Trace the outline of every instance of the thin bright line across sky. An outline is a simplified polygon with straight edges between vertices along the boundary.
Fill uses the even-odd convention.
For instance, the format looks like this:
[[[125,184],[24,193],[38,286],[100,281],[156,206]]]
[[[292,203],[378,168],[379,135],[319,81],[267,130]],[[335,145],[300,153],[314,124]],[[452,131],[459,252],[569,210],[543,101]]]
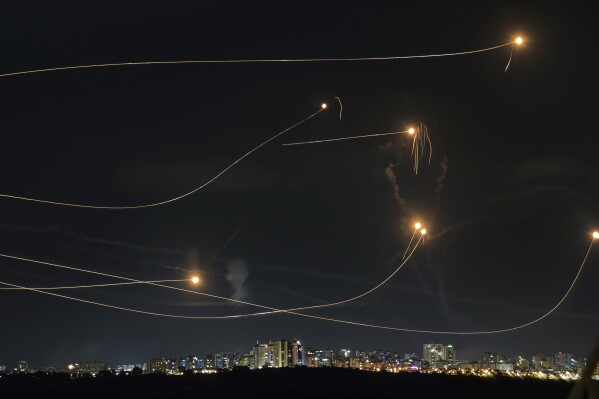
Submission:
[[[166,280],[158,280],[140,281],[113,283],[82,285],[57,286],[47,287],[32,287],[24,288],[4,287],[0,287],[0,290],[22,290],[31,289],[48,291],[49,290],[58,290],[77,289],[98,288],[120,286],[132,285],[154,283],[179,282],[190,281],[190,279],[170,279]]]
[[[529,322],[511,327],[502,329],[481,331],[451,331],[429,330],[412,329],[381,325],[310,315],[293,311],[301,308],[282,310],[251,303],[190,290],[180,289],[159,284],[149,283],[151,285],[193,293],[197,295],[201,295],[273,310],[273,312],[263,312],[259,315],[264,315],[281,312],[298,316],[326,321],[363,327],[396,331],[401,332],[407,332],[431,334],[458,335],[473,335],[494,334],[507,332],[525,328],[542,320],[547,317],[557,309],[564,301],[571,292],[579,277],[585,265],[594,242],[594,238],[589,246],[574,278],[568,289],[558,302],[549,310],[539,317]],[[235,318],[248,316],[257,314],[238,315],[232,316],[214,316],[210,317],[163,314],[132,309],[75,298],[8,283],[0,282],[11,287],[19,288],[44,294],[90,304],[121,310],[150,315],[174,318],[195,319],[220,318]],[[11,256],[0,253],[0,257],[21,260],[75,270],[84,271],[84,270],[67,266],[50,264],[50,263]],[[87,271],[86,272],[130,280],[132,280],[124,277],[108,275],[103,273]],[[416,248],[416,245],[410,254],[404,262],[410,257]],[[393,276],[394,272],[386,281]],[[378,286],[369,291],[370,292],[378,287]]]
[[[360,298],[374,291],[382,286],[398,272],[408,261],[418,246],[419,240],[406,258],[389,276],[376,286],[356,296],[343,300],[331,303],[292,308],[293,309],[279,309],[254,303],[181,288],[147,281],[146,282],[121,276],[94,271],[70,266],[62,265],[4,254],[0,253],[0,257],[40,264],[53,267],[81,272],[124,280],[131,282],[149,285],[208,297],[269,310],[268,312],[251,313],[234,315],[214,316],[191,316],[168,314],[163,314],[116,306],[98,302],[90,301],[58,294],[44,292],[43,289],[26,287],[9,283],[1,282],[0,283],[11,287],[50,295],[63,298],[110,308],[144,314],[165,317],[189,319],[229,319],[263,315],[274,313],[291,313],[291,311],[329,307],[351,302]]]
[[[373,57],[326,58],[309,58],[287,59],[238,59],[216,60],[189,60],[155,61],[129,62],[113,63],[95,64],[68,66],[20,71],[0,74],[0,78],[23,75],[37,74],[41,73],[82,69],[89,69],[113,67],[152,65],[195,64],[232,64],[255,63],[289,63],[312,62],[338,62],[361,61],[385,61],[432,58],[468,55],[490,51],[515,44],[514,41],[495,46],[467,51],[448,53],[399,56]]]
[[[409,131],[397,131],[399,132],[380,133],[363,135],[342,137],[337,138],[317,140],[300,142],[295,142],[282,144],[282,146],[293,146],[311,144],[330,142],[366,138],[384,136],[394,135],[405,134],[409,133]]]

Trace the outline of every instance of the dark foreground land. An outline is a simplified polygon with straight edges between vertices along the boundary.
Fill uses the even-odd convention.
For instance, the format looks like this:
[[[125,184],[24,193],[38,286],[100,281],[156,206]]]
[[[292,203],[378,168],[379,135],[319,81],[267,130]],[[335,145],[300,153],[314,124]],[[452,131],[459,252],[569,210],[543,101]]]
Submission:
[[[106,376],[94,378],[83,378],[72,380],[66,375],[15,375],[0,379],[0,399],[16,398],[139,398],[286,398],[419,398],[565,398],[573,384],[561,381],[546,381],[535,379],[516,379],[508,377],[488,378],[410,373],[393,374],[387,373],[375,373],[343,369],[318,369],[296,368],[249,371],[243,370],[208,375],[202,374],[179,376],[148,375],[132,376]]]

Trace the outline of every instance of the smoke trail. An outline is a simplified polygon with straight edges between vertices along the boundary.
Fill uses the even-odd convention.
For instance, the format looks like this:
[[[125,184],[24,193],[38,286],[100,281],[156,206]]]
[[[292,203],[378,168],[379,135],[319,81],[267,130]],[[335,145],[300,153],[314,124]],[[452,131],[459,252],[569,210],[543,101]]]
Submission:
[[[394,193],[394,197],[399,204],[402,211],[405,210],[406,204],[406,200],[402,197],[400,193],[400,189],[397,181],[397,177],[392,169],[397,166],[390,162],[385,169],[385,174],[388,180],[392,186]]]
[[[233,290],[232,298],[236,300],[243,300],[247,295],[247,291],[244,284],[247,279],[249,275],[248,267],[247,263],[240,259],[236,259],[226,264],[227,270],[226,280],[230,283]]]
[[[438,209],[440,205],[440,198],[445,182],[447,174],[448,168],[448,160],[447,156],[444,156],[440,164],[441,172],[439,176],[436,181],[435,195],[436,199],[435,200],[435,204],[433,212],[433,217],[436,216]]]

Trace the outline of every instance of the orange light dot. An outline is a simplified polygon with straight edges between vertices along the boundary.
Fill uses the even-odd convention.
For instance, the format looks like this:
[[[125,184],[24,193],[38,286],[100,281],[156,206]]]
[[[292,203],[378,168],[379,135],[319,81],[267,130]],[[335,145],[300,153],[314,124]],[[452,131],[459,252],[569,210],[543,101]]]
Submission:
[[[326,103],[322,103],[321,106],[322,109],[326,109],[327,108],[327,104]]]
[[[409,134],[413,135],[415,133],[415,129],[414,128],[410,128],[408,131]]]
[[[599,239],[599,233],[598,231],[594,231],[596,232],[593,232],[593,238],[595,239]]]
[[[427,230],[425,229],[423,229],[420,231],[422,235],[425,235],[427,232]]]
[[[197,284],[198,284],[200,280],[199,277],[195,276],[191,279],[192,283]]]
[[[523,44],[523,39],[522,37],[518,37],[515,39],[515,43],[519,45]]]
[[[421,228],[421,224],[420,223],[416,223],[415,225],[415,229],[420,229]]]

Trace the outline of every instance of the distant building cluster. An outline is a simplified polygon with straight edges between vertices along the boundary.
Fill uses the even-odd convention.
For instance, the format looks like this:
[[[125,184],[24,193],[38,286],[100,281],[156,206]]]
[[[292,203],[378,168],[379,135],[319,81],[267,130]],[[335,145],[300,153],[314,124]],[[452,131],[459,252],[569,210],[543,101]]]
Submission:
[[[345,348],[338,351],[330,349],[305,348],[296,338],[274,341],[256,342],[248,352],[241,354],[237,352],[217,352],[202,356],[190,355],[178,358],[155,357],[138,364],[120,364],[112,366],[100,361],[92,361],[71,363],[62,368],[47,367],[31,369],[26,361],[18,361],[12,369],[0,365],[0,376],[13,373],[58,372],[67,372],[74,378],[102,375],[104,373],[124,375],[137,374],[161,374],[180,375],[188,373],[211,373],[230,370],[241,367],[253,370],[266,368],[307,367],[332,367],[357,369],[366,371],[409,372],[444,372],[450,374],[472,374],[484,376],[500,373],[547,378],[577,378],[586,364],[586,359],[577,359],[571,353],[559,352],[549,356],[538,354],[528,357],[521,354],[511,357],[491,352],[483,352],[478,359],[466,360],[458,360],[454,346],[450,344],[436,343],[423,344],[422,353],[408,352],[394,352],[379,350],[360,350],[354,351]],[[594,373],[599,377],[599,370]]]

